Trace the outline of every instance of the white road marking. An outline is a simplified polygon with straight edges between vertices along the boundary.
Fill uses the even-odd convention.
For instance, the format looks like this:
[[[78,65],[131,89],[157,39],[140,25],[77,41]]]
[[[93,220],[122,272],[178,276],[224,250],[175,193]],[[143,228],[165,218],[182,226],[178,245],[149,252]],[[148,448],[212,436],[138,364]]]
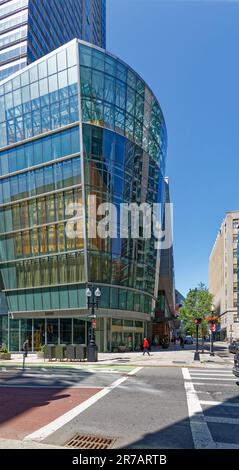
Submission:
[[[200,400],[200,403],[203,405],[215,406],[232,407],[239,407],[239,402],[237,403],[236,403],[213,401]]]
[[[227,367],[228,368],[218,368],[214,369],[212,368],[208,369],[198,368],[200,369],[193,368],[191,369],[189,368],[190,373],[198,372],[202,372],[203,374],[203,372],[207,373],[214,372],[231,372],[231,368]]]
[[[228,372],[211,372],[191,372],[190,374],[192,378],[193,374],[195,376],[212,376],[212,377],[216,376],[225,377],[229,376],[233,376],[233,373],[228,371]]]
[[[187,401],[189,416],[191,430],[195,449],[203,449],[207,448],[212,449],[216,447],[209,429],[205,420],[201,405],[190,376],[189,370],[186,368],[182,368],[182,372],[184,380],[185,380],[184,384],[186,392]]]
[[[194,385],[202,386],[201,385],[213,386],[217,385],[215,383],[199,382],[193,382]],[[226,387],[230,387],[233,385],[231,384],[227,384],[221,383],[220,386],[221,388],[221,386]]]
[[[196,379],[201,380],[215,380],[230,381],[234,381],[239,380],[235,377],[233,378],[215,377],[209,376],[211,377],[205,376],[200,377],[198,376],[193,376],[192,374],[191,378],[192,380]]]
[[[117,387],[127,380],[128,376],[124,376],[114,381],[111,385],[106,387],[102,390],[97,393],[92,397],[82,403],[53,421],[47,425],[28,435],[22,440],[26,441],[32,440],[35,441],[41,441],[45,439],[50,435],[56,431],[76,417],[109,393],[115,388]],[[128,375],[134,375],[143,368],[141,367],[137,367],[128,373]]]
[[[205,418],[206,422],[210,423],[214,423],[225,424],[239,425],[239,419],[235,418],[223,417],[205,416]]]
[[[239,449],[239,444],[227,443],[216,442],[215,445],[216,443],[216,448],[221,449]]]

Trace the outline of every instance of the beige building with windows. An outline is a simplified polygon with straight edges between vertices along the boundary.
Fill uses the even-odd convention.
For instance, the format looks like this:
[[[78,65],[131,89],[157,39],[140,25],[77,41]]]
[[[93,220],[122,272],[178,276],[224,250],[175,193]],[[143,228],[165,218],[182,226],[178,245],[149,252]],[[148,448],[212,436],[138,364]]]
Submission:
[[[231,340],[239,337],[238,293],[238,256],[237,251],[239,227],[239,211],[227,212],[219,231],[209,259],[209,290],[214,296],[215,311],[220,315],[221,324],[220,325],[220,335],[221,339],[227,338]]]

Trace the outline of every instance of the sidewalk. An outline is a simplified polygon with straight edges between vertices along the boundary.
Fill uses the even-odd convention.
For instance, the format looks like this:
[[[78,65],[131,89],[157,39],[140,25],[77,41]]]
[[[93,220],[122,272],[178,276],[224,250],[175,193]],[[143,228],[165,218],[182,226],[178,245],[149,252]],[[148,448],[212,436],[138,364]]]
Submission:
[[[24,441],[9,439],[0,439],[0,449],[51,449],[67,449],[63,447],[45,444],[39,443],[35,441]]]
[[[191,367],[207,367],[227,365],[229,363],[215,353],[215,356],[210,356],[209,352],[200,353],[200,361],[194,361],[194,355],[195,351],[191,349],[183,349],[172,346],[167,350],[163,350],[160,348],[152,348],[150,356],[146,355],[143,356],[142,352],[109,353],[99,353],[97,363],[83,362],[53,361],[49,362],[37,357],[37,355],[29,353],[25,361],[25,366],[63,367],[80,368],[91,365],[98,366],[117,365],[144,366],[165,366],[180,367],[184,366]],[[23,358],[22,354],[12,354],[12,359],[8,361],[0,361],[0,367],[19,366],[23,364]]]

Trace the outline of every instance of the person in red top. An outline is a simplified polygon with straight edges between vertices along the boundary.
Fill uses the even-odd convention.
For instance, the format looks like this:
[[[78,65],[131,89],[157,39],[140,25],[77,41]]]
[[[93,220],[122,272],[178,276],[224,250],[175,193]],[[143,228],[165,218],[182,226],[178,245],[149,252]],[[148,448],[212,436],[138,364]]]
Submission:
[[[148,338],[144,338],[143,345],[143,355],[144,355],[146,351],[149,356],[150,356],[149,349],[149,343],[147,339]]]

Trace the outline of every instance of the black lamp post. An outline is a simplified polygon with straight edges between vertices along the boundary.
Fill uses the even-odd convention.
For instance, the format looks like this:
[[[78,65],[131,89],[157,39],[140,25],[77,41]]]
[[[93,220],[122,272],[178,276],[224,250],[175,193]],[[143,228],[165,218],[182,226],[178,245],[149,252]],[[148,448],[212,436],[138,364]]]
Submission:
[[[92,308],[91,309],[91,314],[87,317],[91,318],[90,339],[90,341],[87,350],[87,358],[88,362],[97,362],[98,360],[98,348],[96,344],[95,339],[96,320],[95,307],[98,309],[101,292],[99,288],[97,288],[94,292],[94,286],[92,286],[92,290],[89,288],[86,289],[87,305],[88,309]]]
[[[196,326],[196,348],[194,356],[194,360],[200,360],[199,350],[198,337],[199,324],[201,323],[201,318],[196,318],[194,321],[194,322]]]

